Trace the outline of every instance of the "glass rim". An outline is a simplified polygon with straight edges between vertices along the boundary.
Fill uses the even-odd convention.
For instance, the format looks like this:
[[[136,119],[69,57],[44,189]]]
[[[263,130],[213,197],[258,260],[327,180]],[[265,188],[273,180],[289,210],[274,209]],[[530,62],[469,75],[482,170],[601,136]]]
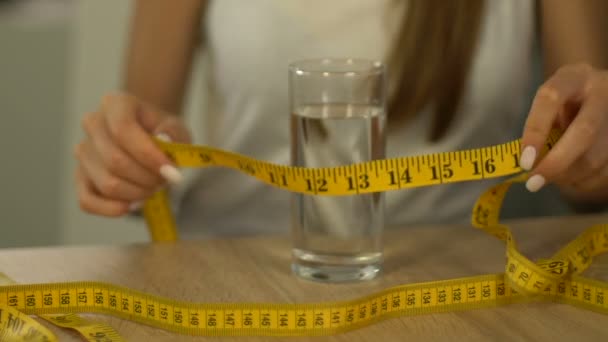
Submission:
[[[309,75],[313,74],[326,76],[335,75],[360,76],[373,75],[379,75],[384,72],[385,66],[381,61],[371,59],[357,58],[333,58],[328,57],[324,58],[312,58],[296,60],[290,62],[288,67],[289,71],[297,75]]]

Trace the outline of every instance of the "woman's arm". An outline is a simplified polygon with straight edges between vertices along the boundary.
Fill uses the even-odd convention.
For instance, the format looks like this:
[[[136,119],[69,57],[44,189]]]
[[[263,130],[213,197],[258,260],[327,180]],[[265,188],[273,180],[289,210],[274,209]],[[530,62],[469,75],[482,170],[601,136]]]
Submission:
[[[200,42],[202,22],[208,0],[181,0],[177,1],[157,0],[137,0],[135,2],[125,68],[124,90],[138,98],[170,113],[180,114],[186,87],[188,83],[195,51]]]
[[[541,33],[545,77],[548,78],[556,72],[560,67],[570,64],[585,63],[597,68],[608,69],[608,0],[569,0],[565,1],[543,0],[540,3]]]
[[[566,1],[542,0],[540,4],[541,34],[546,79],[537,92],[527,119],[522,139],[523,150],[521,164],[523,168],[532,170],[527,186],[530,191],[536,191],[548,183],[556,183],[570,200],[580,203],[608,206],[608,0],[570,0]],[[535,160],[552,127],[562,128],[563,134],[560,140],[542,160]]]
[[[180,113],[195,49],[199,41],[201,21],[207,0],[137,0],[131,24],[131,32],[125,68],[124,93],[104,96],[98,109],[85,115],[81,123],[87,136],[74,148],[78,164],[75,174],[80,206],[84,211],[105,216],[121,216],[140,207],[142,202],[169,181],[175,183],[181,181],[181,175],[173,163],[158,147],[151,138],[152,134],[180,142],[189,142],[190,138],[187,127],[174,115]]]

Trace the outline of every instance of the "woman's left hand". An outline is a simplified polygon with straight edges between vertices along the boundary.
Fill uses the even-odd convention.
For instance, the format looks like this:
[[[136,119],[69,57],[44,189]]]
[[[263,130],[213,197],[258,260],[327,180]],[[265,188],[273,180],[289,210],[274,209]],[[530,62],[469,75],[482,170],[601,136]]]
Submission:
[[[585,202],[608,203],[608,70],[599,70],[585,64],[564,66],[554,73],[537,91],[523,132],[522,145],[521,167],[531,172],[526,185],[529,191],[536,192],[547,183],[554,183],[572,199]],[[564,134],[551,150],[540,160],[536,160],[552,128],[560,128]]]

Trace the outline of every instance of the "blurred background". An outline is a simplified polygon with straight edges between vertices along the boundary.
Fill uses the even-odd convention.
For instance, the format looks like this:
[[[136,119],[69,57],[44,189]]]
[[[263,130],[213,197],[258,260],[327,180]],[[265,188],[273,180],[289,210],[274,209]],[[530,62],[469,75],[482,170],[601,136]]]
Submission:
[[[133,218],[109,219],[96,217],[82,213],[77,204],[75,188],[72,180],[74,165],[72,149],[81,137],[80,121],[83,114],[96,108],[102,95],[119,87],[124,45],[126,41],[131,4],[128,0],[85,1],[81,0],[0,0],[0,111],[2,118],[0,141],[0,153],[4,158],[0,181],[0,247],[38,246],[42,245],[127,243],[149,241],[144,223]],[[543,198],[526,196],[520,186],[509,195],[505,217],[568,214],[564,205],[550,189],[544,191]],[[188,96],[186,116],[192,122],[204,102],[201,77],[193,77]],[[202,132],[194,132],[196,142],[203,142]],[[200,75],[202,69],[198,65],[195,70]]]
[[[121,0],[87,1],[79,0],[0,0],[0,112],[4,120],[0,137],[0,154],[5,156],[0,179],[0,247],[34,246],[64,244],[101,244],[105,243],[147,241],[147,233],[143,223],[132,218],[113,220],[95,217],[81,212],[78,206],[73,181],[74,161],[71,150],[81,137],[80,121],[83,114],[96,108],[102,95],[119,87],[124,44],[127,38],[131,1]],[[195,96],[188,96],[187,115],[197,111],[203,98],[199,78],[194,78],[190,90]]]

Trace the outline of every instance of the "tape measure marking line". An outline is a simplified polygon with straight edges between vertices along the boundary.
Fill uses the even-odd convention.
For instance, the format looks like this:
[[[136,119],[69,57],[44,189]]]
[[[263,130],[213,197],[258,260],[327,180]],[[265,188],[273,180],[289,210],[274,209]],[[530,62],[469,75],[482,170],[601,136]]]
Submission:
[[[195,335],[235,334],[286,335],[300,335],[304,332],[308,335],[322,335],[356,329],[389,318],[407,315],[417,315],[430,313],[467,310],[494,307],[502,305],[545,300],[557,302],[566,302],[579,306],[583,305],[599,312],[606,312],[606,307],[602,307],[590,302],[593,297],[586,301],[580,296],[574,296],[567,290],[561,297],[528,297],[517,294],[509,293],[509,289],[502,281],[502,275],[488,275],[469,278],[471,282],[465,278],[460,281],[455,280],[408,285],[416,295],[416,301],[421,297],[421,291],[440,288],[439,283],[443,285],[451,283],[469,291],[474,289],[475,301],[456,304],[439,305],[430,301],[427,307],[420,305],[413,308],[403,308],[403,303],[407,303],[410,292],[402,291],[384,291],[380,295],[371,296],[339,306],[342,313],[353,314],[351,322],[337,327],[316,327],[312,324],[313,318],[309,312],[328,312],[337,311],[336,307],[328,307],[326,303],[318,305],[304,304],[300,305],[280,304],[206,304],[202,312],[197,304],[185,303],[174,305],[171,309],[172,315],[176,310],[182,314],[188,313],[188,321],[192,322],[194,316],[198,325],[209,321],[207,313],[218,311],[240,311],[241,327],[228,328],[194,327],[187,327],[164,323],[154,314],[152,318],[110,309],[106,306],[86,305],[67,308],[54,308],[49,310],[66,310],[81,312],[93,312],[110,314],[126,319],[164,328],[168,330]],[[129,311],[133,311],[133,304],[137,299],[144,298],[144,306],[150,306],[153,301],[157,313],[162,308],[171,307],[173,301],[142,294],[135,291],[107,284],[108,288],[116,288],[117,292],[109,290],[105,293],[117,295],[121,303],[126,296],[129,302]],[[261,312],[270,312],[272,311],[283,311],[294,313],[290,318],[298,317],[303,320],[291,320],[288,326],[293,326],[295,322],[305,322],[300,328],[295,328],[282,330],[270,327],[261,328]],[[399,309],[392,311],[382,311],[371,318],[368,311],[361,311],[362,307],[370,308],[372,302],[380,303],[391,294],[399,297]],[[486,283],[494,286],[489,291],[485,301],[479,289]],[[242,327],[245,317],[250,314],[255,318],[251,320],[251,329]],[[99,290],[101,283],[84,282],[76,285],[80,288],[94,285]],[[586,281],[582,279],[574,285],[585,287]],[[498,287],[503,284],[502,296],[498,295]],[[278,315],[275,314],[274,325],[279,324]],[[57,284],[57,286],[69,286],[74,283]],[[360,311],[364,313],[362,319],[358,318]],[[593,281],[586,286],[591,290]],[[33,309],[37,312],[43,312],[48,310]],[[49,287],[48,283],[40,287]],[[245,328],[246,331],[234,331]],[[485,283],[482,279],[490,280]],[[601,288],[600,293],[606,290]]]
[[[535,264],[516,250],[517,244],[508,227],[499,224],[500,207],[512,183],[524,181],[528,175],[522,174],[491,188],[480,196],[473,209],[472,225],[506,242],[507,265],[505,274],[481,276],[398,286],[354,300],[328,303],[278,304],[226,303],[220,304],[183,303],[107,284],[88,287],[65,285],[63,291],[50,292],[57,296],[67,292],[67,304],[54,309],[105,313],[178,332],[188,331],[195,335],[258,335],[273,336],[291,335],[304,336],[329,334],[359,328],[390,317],[488,307],[523,301],[545,300],[570,303],[576,306],[590,307],[599,312],[608,313],[603,296],[608,284],[600,281],[589,282],[584,278],[564,279],[572,272],[581,272],[591,263],[593,254],[608,249],[607,232],[592,227],[563,249],[563,255],[568,262],[550,259]],[[440,182],[465,180],[478,175],[477,170],[453,169],[451,153],[406,158],[405,163],[416,163],[420,171],[416,176],[415,186],[431,185]],[[484,178],[488,172],[493,176],[515,173],[511,168],[518,168],[517,153],[513,165],[508,166],[502,156],[501,161],[495,160],[503,147],[492,147],[474,150],[471,166],[480,170]],[[161,209],[158,213],[145,213],[153,233],[175,239],[170,230],[175,230],[165,193],[160,193],[151,201]],[[268,182],[268,175],[260,172],[268,164],[227,152],[218,151],[218,165],[229,166]],[[318,185],[317,180],[327,181],[328,174],[336,175],[336,168],[306,169],[302,171],[310,183],[311,173],[314,181],[309,187],[319,192],[324,185]],[[32,311],[43,294],[31,291],[11,296],[10,304],[27,306]],[[374,161],[345,167],[345,175],[352,174],[368,177],[380,161]],[[228,328],[217,328],[217,318],[240,312],[241,326]],[[87,300],[95,293],[102,293],[100,303]],[[201,160],[186,160],[180,165],[199,165]],[[171,154],[178,163],[183,156],[171,149]],[[590,248],[590,241],[597,241],[603,249]],[[297,178],[294,184],[284,186],[290,190],[298,190]],[[169,318],[179,317],[179,323],[164,323]],[[373,183],[374,192],[387,185]],[[279,315],[285,315],[286,325],[280,325]],[[381,177],[372,178],[373,182],[379,182]],[[452,177],[455,173],[465,178]],[[340,190],[329,189],[330,194]],[[4,302],[10,302],[8,293]],[[337,321],[333,324],[334,310]],[[562,275],[553,274],[559,269]],[[550,141],[545,149],[552,147]],[[422,171],[420,165],[428,166]],[[426,179],[418,179],[423,174]]]
[[[493,178],[522,171],[517,162],[519,154],[520,141],[511,142],[484,148],[459,151],[452,151],[445,154],[437,153],[416,156],[370,161],[343,166],[357,172],[357,167],[367,170],[376,169],[379,162],[385,163],[404,162],[409,168],[409,164],[416,164],[416,178],[428,172],[421,169],[421,165],[431,168],[431,180],[418,179],[407,183],[399,182],[391,186],[380,184],[375,184],[365,189],[359,189],[359,193],[375,192],[380,191],[402,189],[413,187],[479,179]],[[356,193],[356,190],[319,191],[319,183],[313,184],[305,190],[271,181],[270,177],[265,174],[257,161],[248,157],[203,146],[184,145],[159,141],[159,146],[167,152],[171,151],[176,157],[176,163],[182,167],[209,166],[205,161],[209,159],[220,160],[215,165],[236,169],[256,177],[268,184],[293,191],[329,195],[343,195]],[[444,175],[445,169],[439,161],[441,156],[450,154],[457,155],[460,160],[471,154],[476,155],[471,161],[475,170],[458,169],[458,177],[452,180],[446,179]],[[295,171],[296,184],[299,173],[308,178],[313,177],[318,178],[320,174],[336,174],[336,168],[307,168],[265,163],[264,166],[288,168]],[[510,146],[515,150],[514,154],[513,168],[495,167],[493,156]],[[185,157],[189,155],[203,155],[208,156],[217,155],[223,158],[206,158],[202,161]],[[198,151],[198,153],[183,153],[183,151]],[[318,171],[317,177],[310,171]],[[507,163],[503,158],[503,166]]]

